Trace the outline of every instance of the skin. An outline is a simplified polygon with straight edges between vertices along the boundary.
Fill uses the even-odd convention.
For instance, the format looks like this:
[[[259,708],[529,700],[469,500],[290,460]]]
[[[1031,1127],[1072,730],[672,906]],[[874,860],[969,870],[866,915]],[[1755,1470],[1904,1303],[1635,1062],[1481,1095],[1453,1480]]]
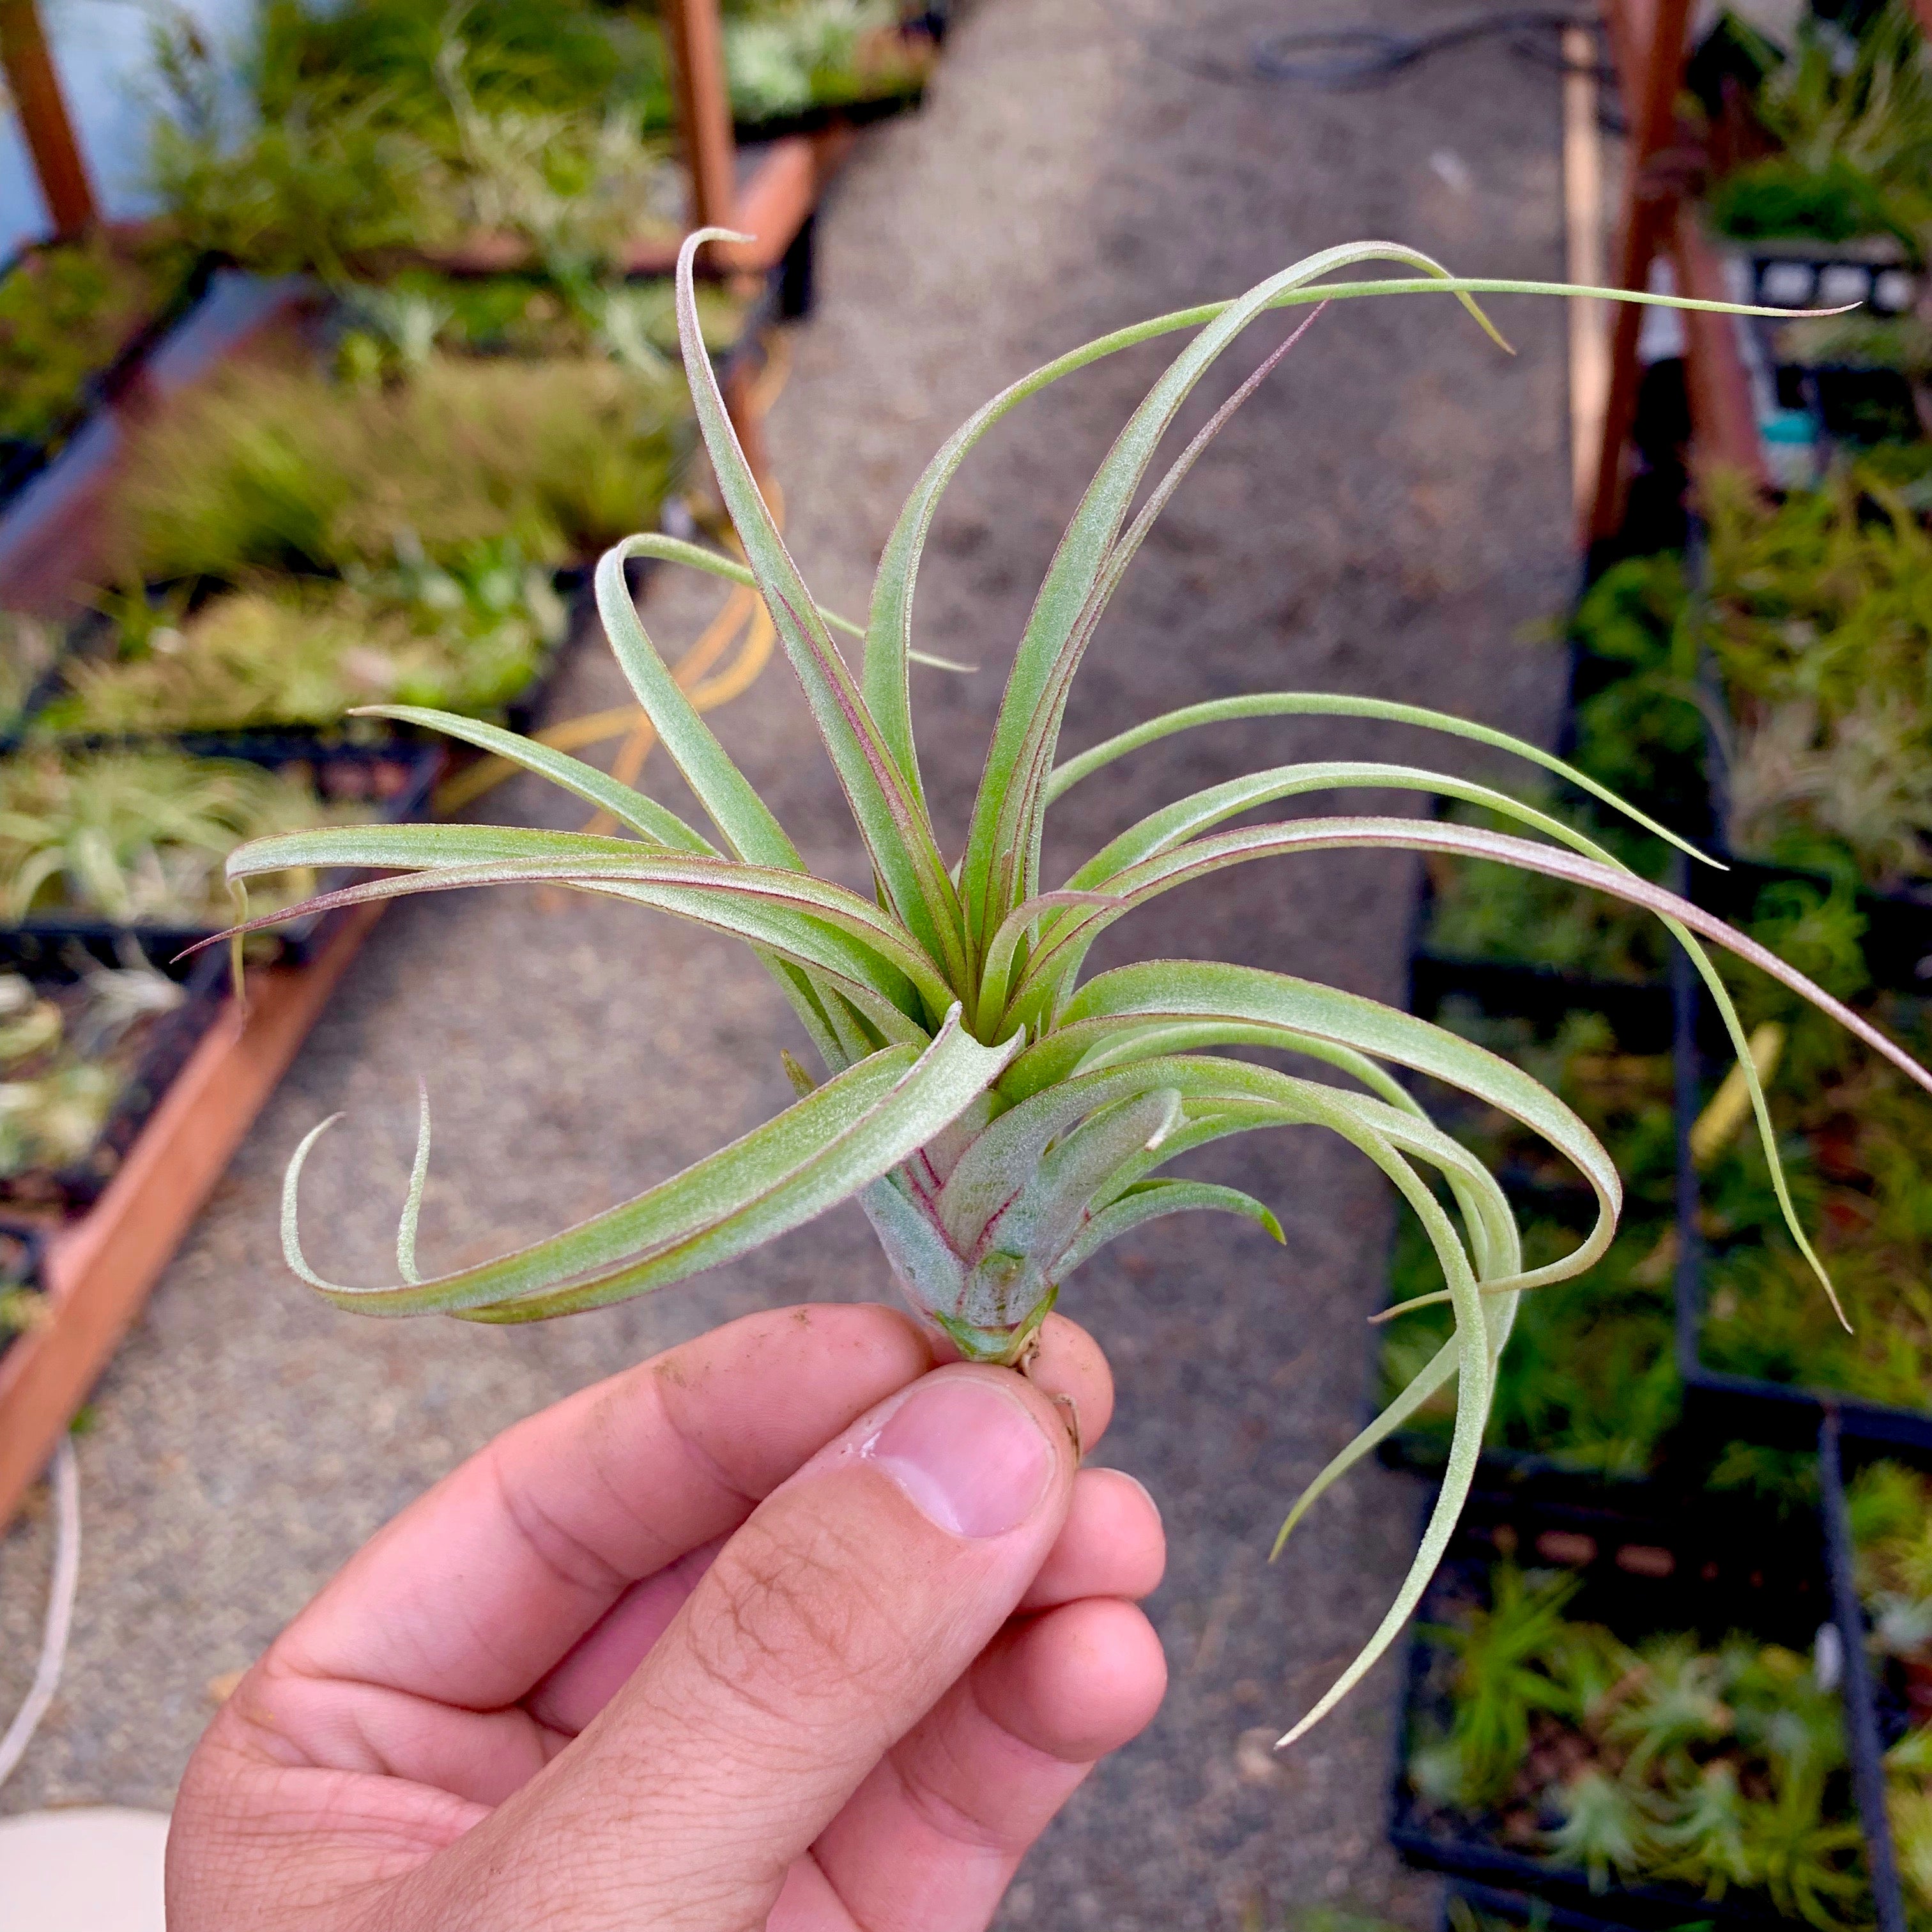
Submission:
[[[170,1932],[980,1932],[1028,1849],[1095,1763],[1148,1723],[1166,1687],[1160,1644],[1136,1603],[1158,1584],[1166,1554],[1157,1510],[1130,1477],[1079,1467],[1058,1396],[1070,1399],[1090,1448],[1110,1419],[1112,1383],[1099,1347],[1072,1323],[1051,1318],[1030,1375],[940,1362],[910,1319],[881,1307],[816,1306],[747,1317],[593,1387],[509,1430],[379,1532],[278,1640],[218,1714],[188,1768],[168,1847]],[[970,1424],[974,1467],[935,1496],[915,1444]]]

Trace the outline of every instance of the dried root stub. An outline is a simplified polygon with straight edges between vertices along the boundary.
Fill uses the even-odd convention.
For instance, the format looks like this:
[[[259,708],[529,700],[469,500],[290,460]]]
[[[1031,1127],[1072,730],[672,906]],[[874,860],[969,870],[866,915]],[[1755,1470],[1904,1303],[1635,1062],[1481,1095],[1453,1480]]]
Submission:
[[[1581,788],[1694,857],[1685,842],[1537,747],[1420,707],[1327,694],[1261,692],[1176,710],[1056,763],[1067,689],[1117,586],[1165,505],[1216,433],[1303,332],[1297,329],[1138,497],[1182,405],[1223,350],[1274,312],[1382,294],[1448,294],[1487,329],[1479,292],[1568,292],[1546,284],[1460,280],[1415,251],[1381,242],[1328,249],[1272,276],[1239,298],[1164,316],[1080,347],[1012,385],[965,423],[933,458],[887,542],[866,625],[824,611],[807,590],[738,446],[702,346],[691,264],[712,230],[688,239],[679,266],[679,317],[695,411],[746,562],[656,535],[632,537],[602,558],[596,587],[609,640],[652,726],[710,820],[703,830],[596,768],[484,723],[406,706],[374,713],[436,730],[548,778],[608,815],[620,836],[463,825],[343,828],[256,840],[230,862],[238,882],[293,866],[370,868],[390,874],[312,902],[322,907],[489,883],[547,882],[626,900],[742,938],[770,971],[823,1064],[780,1116],[638,1197],[526,1250],[424,1280],[415,1265],[416,1220],[428,1155],[427,1118],[398,1245],[399,1282],[361,1287],[327,1282],[303,1258],[296,1192],[312,1133],[290,1163],[284,1202],[285,1250],[296,1272],[340,1306],[512,1323],[586,1310],[658,1288],[749,1250],[850,1197],[862,1204],[910,1304],[970,1360],[1018,1360],[1070,1274],[1110,1239],[1157,1216],[1216,1210],[1280,1231],[1269,1208],[1236,1190],[1159,1172],[1183,1154],[1250,1130],[1313,1123],[1336,1132],[1384,1171],[1420,1220],[1442,1269],[1453,1336],[1296,1508],[1452,1381],[1458,1406],[1447,1481],[1410,1576],[1365,1652],[1296,1729],[1329,1709],[1400,1629],[1438,1558],[1474,1470],[1495,1371],[1521,1294],[1586,1270],[1610,1245],[1622,1200],[1615,1167],[1581,1118],[1514,1065],[1432,1024],[1362,998],[1282,974],[1211,962],[1146,961],[1081,977],[1090,947],[1123,914],[1211,871],[1308,851],[1384,846],[1490,859],[1600,890],[1658,914],[1736,1021],[1700,940],[1726,946],[1814,1000],[1925,1085],[1932,1076],[1769,952],[1628,870],[1571,826],[1492,789],[1400,763],[1334,760],[1266,769],[1152,810],[1055,887],[1041,878],[1045,814],[1070,788],[1154,740],[1225,720],[1324,715],[1379,719],[1509,752]],[[1156,336],[1187,332],[1190,338],[1121,432],[1068,526],[1017,647],[962,855],[943,855],[925,797],[911,720],[912,600],[921,551],[946,484],[991,427],[1060,377]],[[648,555],[757,587],[804,689],[876,876],[872,897],[819,878],[681,690],[644,628],[624,579],[626,560]],[[1502,1188],[1478,1158],[1434,1124],[1397,1076],[1419,1072],[1522,1124],[1574,1164],[1596,1198],[1596,1225],[1572,1252],[1530,1268]],[[1462,801],[1519,829],[1355,814],[1252,822],[1256,809],[1304,794],[1394,788]],[[1317,1079],[1215,1053],[1220,1047],[1273,1048],[1317,1065]],[[1367,262],[1395,263],[1394,278],[1346,280]],[[854,676],[833,632],[863,641]],[[1751,1075],[1751,1105],[1769,1144],[1762,1097]]]

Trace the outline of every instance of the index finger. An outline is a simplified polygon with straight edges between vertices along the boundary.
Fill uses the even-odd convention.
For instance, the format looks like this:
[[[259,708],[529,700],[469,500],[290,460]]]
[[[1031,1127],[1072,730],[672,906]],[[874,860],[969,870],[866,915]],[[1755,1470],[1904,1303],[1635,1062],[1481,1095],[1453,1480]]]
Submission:
[[[501,1708],[518,1700],[594,1626],[628,1586],[736,1527],[767,1495],[860,1414],[932,1367],[928,1345],[909,1318],[879,1306],[821,1304],[745,1317],[595,1385],[514,1426],[379,1532],[286,1631],[270,1655],[303,1677],[349,1680],[472,1709]]]

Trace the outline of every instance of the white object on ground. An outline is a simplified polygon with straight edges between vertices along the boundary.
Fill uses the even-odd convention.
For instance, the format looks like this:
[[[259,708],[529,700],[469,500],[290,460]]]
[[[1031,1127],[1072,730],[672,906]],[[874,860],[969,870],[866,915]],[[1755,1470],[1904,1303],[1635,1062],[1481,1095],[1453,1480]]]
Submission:
[[[37,1813],[0,1820],[0,1932],[164,1932],[164,1855],[169,1821],[166,1814],[102,1806]]]
[[[56,1450],[50,1474],[56,1516],[56,1543],[48,1610],[38,1666],[24,1702],[0,1742],[0,1785],[18,1765],[56,1693],[64,1665],[77,1588],[80,1535],[77,1466],[70,1435],[63,1434]]]

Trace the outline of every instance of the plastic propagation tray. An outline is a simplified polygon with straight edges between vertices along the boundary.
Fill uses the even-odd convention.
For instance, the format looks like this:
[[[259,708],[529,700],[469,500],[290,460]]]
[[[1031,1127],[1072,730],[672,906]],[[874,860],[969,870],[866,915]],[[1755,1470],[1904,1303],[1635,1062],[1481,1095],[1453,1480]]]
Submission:
[[[206,294],[219,262],[214,256],[202,256],[194,262],[166,302],[124,342],[112,360],[83,383],[72,406],[46,435],[30,441],[0,440],[0,508],[16,497],[94,416],[129,386],[164,338],[186,319]],[[18,254],[0,268],[0,278],[12,271],[21,258]]]
[[[175,975],[183,993],[180,1004],[147,1022],[125,1080],[92,1146],[79,1160],[58,1168],[34,1171],[0,1180],[0,1215],[21,1211],[80,1211],[92,1204],[118,1171],[148,1119],[222,1008],[230,984],[226,950],[212,949],[184,963]],[[37,982],[75,978],[76,968],[47,964],[31,976]],[[0,1280],[4,1280],[4,1248],[0,1246]]]
[[[1526,962],[1460,958],[1418,947],[1411,955],[1409,1011],[1434,1019],[1452,999],[1490,1018],[1525,1019],[1541,1034],[1552,1033],[1567,1014],[1576,1011],[1600,1012],[1611,1022],[1622,1051],[1662,1055],[1670,1050],[1674,1032],[1669,982],[1591,978]],[[1561,1455],[1496,1444],[1484,1450],[1480,1480],[1524,1495],[1540,1494],[1552,1483],[1560,1490],[1580,1480],[1611,1481],[1624,1498],[1669,1482],[1667,1448],[1652,1476],[1603,1478]],[[1498,1177],[1515,1204],[1538,1217],[1573,1223],[1580,1237],[1594,1217],[1594,1198],[1581,1180],[1556,1181],[1542,1172],[1506,1166]],[[1412,1426],[1386,1438],[1377,1453],[1384,1465],[1436,1478],[1446,1462],[1447,1439],[1436,1432]],[[1370,1384],[1380,1388],[1384,1328],[1371,1330]],[[1418,930],[1426,929],[1426,893]],[[1380,1408],[1378,1402],[1365,1413],[1365,1420]],[[1502,1372],[1510,1372],[1507,1353]]]
[[[29,1227],[0,1226],[0,1293],[23,1289],[33,1290],[40,1286],[42,1254],[39,1232]],[[10,1325],[0,1325],[0,1358],[18,1338],[17,1331]]]
[[[440,745],[401,741],[386,745],[320,746],[312,739],[299,746],[269,740],[252,745],[238,742],[226,754],[274,770],[302,764],[310,767],[316,788],[326,801],[369,802],[376,821],[396,824],[423,816],[445,760]],[[47,911],[0,928],[0,965],[33,969],[45,963],[58,964],[78,946],[110,965],[120,962],[130,946],[164,969],[185,950],[224,929],[221,926],[117,925],[96,914]],[[335,931],[343,914],[339,909],[293,920],[268,934],[284,963],[304,964],[315,958]],[[328,874],[317,880],[318,892],[349,883],[350,876]]]
[[[1576,1621],[1604,1623],[1629,1642],[1657,1633],[1690,1630],[1713,1644],[1736,1630],[1802,1652],[1811,1648],[1822,1625],[1832,1624],[1842,1652],[1857,1634],[1838,1626],[1822,1536],[1815,1524],[1769,1522],[1724,1496],[1657,1518],[1627,1513],[1580,1484],[1564,1499],[1474,1497],[1418,1613],[1423,1623],[1439,1621],[1457,1604],[1479,1599],[1489,1567],[1500,1558],[1580,1572],[1582,1586],[1565,1613]],[[1481,1887],[1526,1893],[1595,1924],[1610,1923],[1650,1932],[1678,1927],[1793,1928],[1761,1894],[1733,1892],[1713,1900],[1688,1886],[1659,1882],[1591,1890],[1586,1873],[1546,1862],[1504,1843],[1484,1818],[1431,1809],[1410,1790],[1406,1769],[1424,1715],[1442,1694],[1430,1681],[1436,1648],[1418,1631],[1409,1646],[1392,1791],[1391,1840],[1406,1859]],[[1848,1723],[1846,1740],[1854,1795],[1865,1790],[1876,1767],[1860,1758],[1869,1740]]]
[[[272,722],[236,727],[124,733],[50,732],[42,725],[40,735],[66,746],[88,749],[164,742],[200,756],[259,758],[270,752],[288,758],[314,756],[319,748],[371,746],[422,734],[378,720],[346,718],[333,724]],[[542,655],[530,678],[493,716],[510,730],[526,736],[538,727],[574,646],[596,621],[589,569],[572,565],[551,572],[552,586],[566,604],[566,627],[556,642]],[[36,722],[60,695],[69,666],[112,656],[114,625],[103,613],[91,610],[70,626],[55,662],[36,683],[23,705],[21,733],[32,736]],[[188,586],[187,611],[196,612],[225,586],[209,580]],[[184,586],[157,584],[147,588],[150,602],[160,602]]]
[[[1678,1258],[1674,1279],[1679,1369],[1686,1389],[1685,1426],[1700,1437],[1717,1442],[1736,1438],[1784,1449],[1810,1447],[1828,1416],[1834,1418],[1846,1442],[1932,1454],[1932,1390],[1926,1408],[1908,1408],[1865,1400],[1834,1390],[1742,1375],[1708,1366],[1702,1359],[1702,1340],[1706,1304],[1706,1244],[1699,1232],[1701,1183],[1690,1153],[1690,1132],[1703,1102],[1705,1067],[1712,1062],[1714,1036],[1710,1004],[1682,955],[1672,976],[1677,1009],[1676,1096]]]

